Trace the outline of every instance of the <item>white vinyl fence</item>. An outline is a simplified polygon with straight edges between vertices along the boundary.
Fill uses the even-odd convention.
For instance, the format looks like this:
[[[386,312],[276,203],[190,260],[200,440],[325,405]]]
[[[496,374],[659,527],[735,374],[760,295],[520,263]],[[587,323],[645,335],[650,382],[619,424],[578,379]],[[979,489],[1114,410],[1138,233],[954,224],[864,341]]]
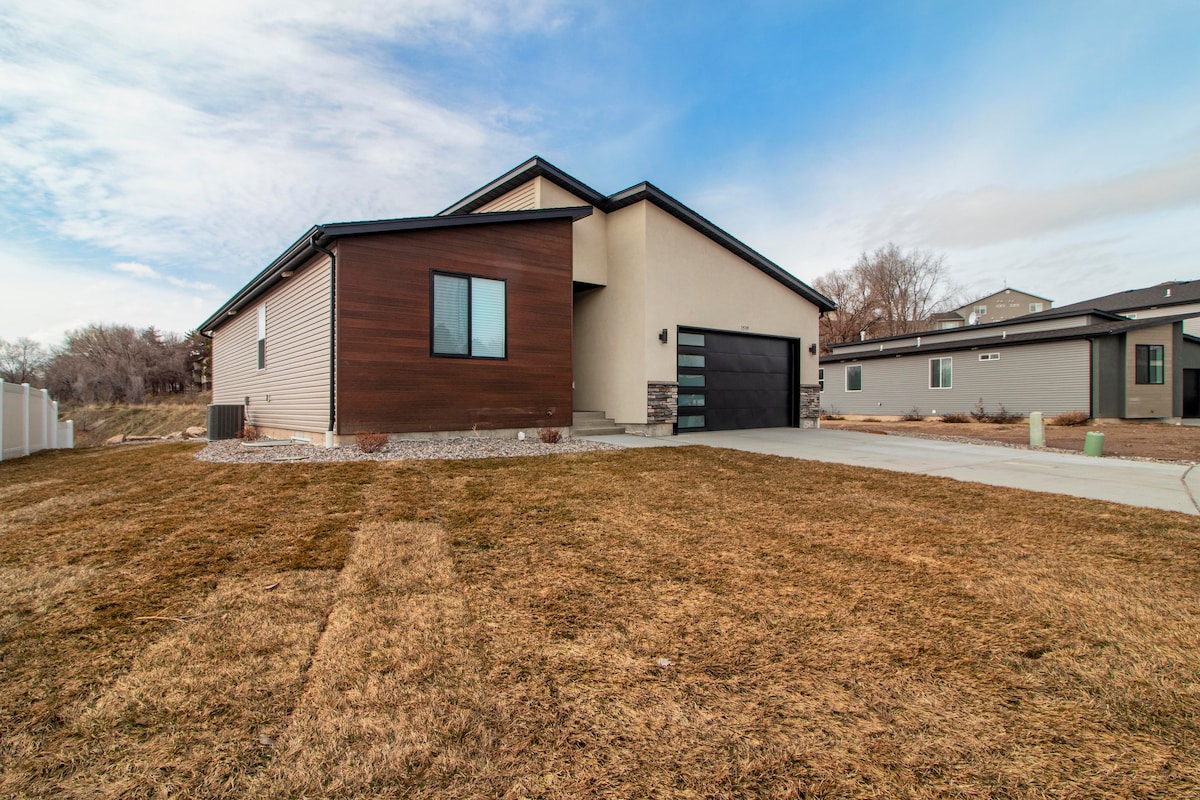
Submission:
[[[26,456],[45,449],[74,448],[74,421],[58,422],[58,402],[50,400],[47,389],[33,389],[27,384],[16,384],[0,380],[0,460]]]

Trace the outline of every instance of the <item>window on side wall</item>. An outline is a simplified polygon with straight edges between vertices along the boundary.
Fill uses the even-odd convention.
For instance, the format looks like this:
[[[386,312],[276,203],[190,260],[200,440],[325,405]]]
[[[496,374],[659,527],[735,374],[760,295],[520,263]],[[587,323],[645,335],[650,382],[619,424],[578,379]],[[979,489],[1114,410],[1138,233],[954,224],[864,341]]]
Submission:
[[[1163,345],[1135,345],[1135,383],[1140,384],[1163,384],[1165,373],[1165,349]]]
[[[929,387],[932,389],[947,389],[952,388],[952,357],[943,357],[930,359],[930,378]]]
[[[432,277],[431,352],[436,356],[488,359],[503,359],[507,358],[506,281],[473,276],[433,272]]]
[[[977,317],[981,317],[987,314],[987,305],[976,305],[973,310]]]
[[[257,370],[265,369],[266,363],[266,309],[265,304],[258,307],[257,314]]]
[[[818,373],[818,377],[819,391],[823,392],[825,387],[824,378],[824,368],[819,368]]]
[[[852,391],[856,392],[862,390],[862,365],[847,365],[845,369],[845,390],[849,392]]]
[[[1029,313],[1037,313],[1043,311],[1043,303],[1039,302],[1030,302],[1029,305]]]

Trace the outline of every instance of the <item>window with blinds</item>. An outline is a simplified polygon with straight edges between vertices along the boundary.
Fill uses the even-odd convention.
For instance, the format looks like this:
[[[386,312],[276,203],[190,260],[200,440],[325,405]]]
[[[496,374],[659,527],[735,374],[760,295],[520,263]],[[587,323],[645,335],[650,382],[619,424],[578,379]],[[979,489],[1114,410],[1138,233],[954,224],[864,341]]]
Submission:
[[[431,321],[432,325],[431,350],[434,355],[443,356],[494,359],[507,358],[506,335],[506,282],[502,280],[434,272],[433,276]]]

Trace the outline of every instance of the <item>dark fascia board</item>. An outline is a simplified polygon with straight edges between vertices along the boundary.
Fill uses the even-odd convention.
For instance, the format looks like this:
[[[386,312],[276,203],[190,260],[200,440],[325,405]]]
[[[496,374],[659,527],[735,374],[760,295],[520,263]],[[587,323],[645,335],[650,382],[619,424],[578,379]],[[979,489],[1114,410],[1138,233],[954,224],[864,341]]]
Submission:
[[[836,310],[836,304],[779,266],[677,200],[648,182],[644,182],[607,197],[555,167],[539,157],[535,156],[444,210],[441,215],[470,213],[535,177],[543,177],[607,214],[644,200],[648,201],[675,217],[816,305],[823,312]]]
[[[562,171],[539,156],[535,156],[443,210],[437,216],[474,213],[478,209],[495,199],[536,177],[544,177],[595,207],[602,208],[606,200],[604,195]]]
[[[268,266],[202,323],[198,330],[209,334],[230,316],[236,315],[241,309],[258,298],[282,279],[282,273],[295,268],[319,253],[316,248],[339,238],[361,235],[484,225],[563,219],[574,221],[591,215],[594,211],[588,205],[564,208],[511,211],[454,216],[419,217],[372,221],[321,224],[311,228]]]
[[[826,355],[820,358],[819,364],[842,363],[924,353],[932,353],[1002,348],[1008,346],[1075,339],[1090,339],[1126,333],[1133,330],[1177,323],[1200,316],[1200,314],[1183,314],[1179,315],[1133,320],[1119,316],[1118,321],[1047,331],[1037,331],[1010,335],[939,342],[914,346],[841,354]]]
[[[1017,317],[1006,320],[947,329],[936,329],[863,340],[858,340],[826,345],[832,350],[847,346],[880,343],[919,336],[923,337],[961,336],[964,331],[1006,327],[1037,321],[1043,321],[1090,315],[1112,320],[1125,320],[1126,318],[1119,315],[1097,309],[1066,311],[1055,310]]]

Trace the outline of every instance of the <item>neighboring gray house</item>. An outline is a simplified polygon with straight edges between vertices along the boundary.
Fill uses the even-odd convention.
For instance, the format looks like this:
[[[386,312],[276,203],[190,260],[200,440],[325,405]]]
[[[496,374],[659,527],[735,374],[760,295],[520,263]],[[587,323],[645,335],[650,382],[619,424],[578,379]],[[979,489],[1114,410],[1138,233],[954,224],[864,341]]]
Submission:
[[[1050,310],[1054,304],[1051,300],[1014,289],[1007,288],[986,296],[947,312],[936,314],[931,317],[932,329],[943,330],[961,327],[971,324],[983,324],[1002,321],[1032,313],[1037,313]]]
[[[1184,333],[1184,321],[1200,314],[1200,310],[1169,316],[1133,319],[1106,311],[1067,307],[1007,321],[832,345],[832,354],[821,358],[822,408],[828,413],[860,415],[899,415],[914,412],[927,416],[971,411],[980,403],[993,412],[1003,405],[1007,411],[1023,415],[1039,410],[1049,416],[1079,409],[1094,418],[1171,419],[1200,416],[1200,340]]]

